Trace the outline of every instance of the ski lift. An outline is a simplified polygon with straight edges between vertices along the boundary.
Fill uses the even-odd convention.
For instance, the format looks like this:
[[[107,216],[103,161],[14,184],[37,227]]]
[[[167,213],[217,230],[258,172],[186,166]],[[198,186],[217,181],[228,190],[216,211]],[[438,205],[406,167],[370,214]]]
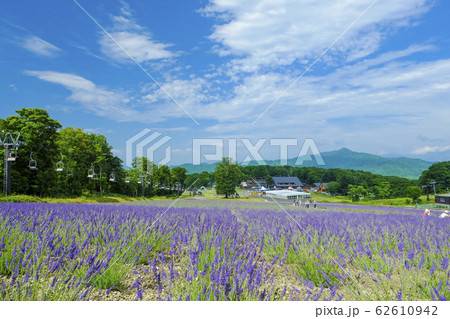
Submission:
[[[28,166],[30,170],[35,170],[39,169],[37,167],[37,161],[32,158],[33,151],[32,153],[31,151],[30,155],[30,159],[29,164]]]
[[[94,171],[92,179],[94,180],[98,180],[98,176]]]
[[[61,153],[61,160],[56,163],[56,171],[58,172],[62,172],[64,169],[63,157]]]
[[[67,176],[71,177],[72,175],[73,177],[73,169],[69,167],[68,169],[67,167]]]
[[[110,183],[111,182],[115,182],[116,180],[114,172],[113,174],[112,172],[109,178]]]
[[[16,148],[10,149],[8,149],[7,157],[7,161],[10,162],[16,161],[17,157],[17,150],[18,152],[17,146]]]
[[[94,178],[94,174],[96,177],[96,173],[94,172],[94,168],[93,163],[91,169],[88,170],[88,174],[87,177],[90,178]]]
[[[138,180],[140,181],[137,181],[138,184],[142,184],[142,181]]]
[[[128,176],[126,176],[125,181],[125,183],[130,183],[130,177]]]

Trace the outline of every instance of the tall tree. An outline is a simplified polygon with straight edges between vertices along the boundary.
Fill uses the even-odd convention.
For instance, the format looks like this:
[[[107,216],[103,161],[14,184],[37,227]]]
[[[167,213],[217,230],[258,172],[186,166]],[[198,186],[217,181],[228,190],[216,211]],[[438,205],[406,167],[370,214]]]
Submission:
[[[16,111],[17,115],[10,116],[0,122],[0,129],[9,132],[20,133],[20,140],[25,143],[19,150],[17,159],[12,166],[12,192],[37,195],[44,195],[48,196],[54,193],[56,185],[56,179],[55,164],[59,155],[56,144],[57,131],[62,125],[57,121],[52,119],[46,110],[37,108],[24,108]],[[38,171],[30,171],[28,167],[31,152],[33,152],[33,158],[37,161],[38,167]]]
[[[180,183],[182,187],[182,189],[184,189],[187,171],[186,168],[180,167],[173,167],[171,171],[171,178],[174,183]]]
[[[437,182],[436,183],[436,189],[437,193],[447,192],[450,187],[450,161],[444,161],[446,162],[441,162],[431,165],[427,170],[423,171],[419,180],[422,185],[426,185],[433,181]]]
[[[215,169],[216,191],[217,194],[225,195],[225,199],[232,195],[236,194],[236,187],[240,184],[241,180],[241,172],[238,165],[230,158],[223,158],[222,162],[218,163]]]

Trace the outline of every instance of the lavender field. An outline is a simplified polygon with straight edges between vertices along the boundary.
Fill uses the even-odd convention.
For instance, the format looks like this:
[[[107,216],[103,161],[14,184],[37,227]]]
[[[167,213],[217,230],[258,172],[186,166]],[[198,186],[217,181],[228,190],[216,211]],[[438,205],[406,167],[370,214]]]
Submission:
[[[171,208],[169,202],[160,201],[147,205],[20,204],[0,204],[0,300],[446,300],[450,298],[449,269],[449,221],[432,216],[423,219],[419,210],[330,205],[319,209],[309,209],[285,206],[286,212],[273,203],[217,202],[180,201]]]

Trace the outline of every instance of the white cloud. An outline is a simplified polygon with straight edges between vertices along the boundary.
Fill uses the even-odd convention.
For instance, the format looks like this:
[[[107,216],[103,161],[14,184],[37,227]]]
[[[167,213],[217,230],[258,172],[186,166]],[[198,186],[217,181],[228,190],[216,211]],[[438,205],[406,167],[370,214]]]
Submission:
[[[22,44],[24,48],[36,54],[44,56],[55,56],[58,52],[62,51],[61,49],[36,36],[31,36],[26,38]]]
[[[13,84],[10,84],[9,87],[11,89],[15,92],[17,91],[17,87]]]
[[[231,54],[236,57],[230,64],[234,72],[244,71],[249,72],[256,71],[262,66],[290,65],[295,61],[305,62],[316,57],[335,41],[342,33],[350,25],[368,8],[373,0],[347,1],[324,0],[312,2],[308,0],[250,0],[246,1],[232,0],[210,0],[209,5],[202,11],[209,17],[214,16],[224,22],[216,25],[210,39],[219,44],[214,50],[221,55],[227,55]],[[411,19],[425,12],[428,8],[430,0],[399,0],[395,1],[380,1],[359,21],[350,30],[335,46],[329,54],[338,54],[350,61],[364,57],[374,52],[378,49],[385,34],[397,26],[407,25]]]
[[[412,153],[412,154],[417,155],[421,155],[430,153],[441,152],[449,151],[450,150],[450,146],[426,146],[414,150]]]
[[[152,38],[151,33],[146,30],[135,21],[132,16],[132,12],[127,2],[121,1],[122,6],[121,10],[122,16],[111,16],[113,26],[109,32],[114,41],[106,34],[102,32],[99,42],[103,54],[118,62],[124,63],[130,62],[129,54],[139,63],[155,60],[169,59],[177,56],[177,53],[171,52],[169,49],[172,45],[160,42]],[[122,48],[117,45],[118,42]],[[122,50],[125,49],[127,53]]]
[[[137,62],[141,63],[147,61],[172,58],[177,55],[166,49],[171,46],[170,45],[157,42],[151,39],[150,35],[147,33],[140,33],[123,31],[109,33]],[[100,40],[101,49],[103,53],[118,62],[125,63],[130,61],[129,57],[111,38],[106,35],[103,35]]]
[[[169,117],[171,118],[181,116],[180,112],[171,105],[149,105],[145,108],[138,108],[134,102],[134,98],[127,93],[119,90],[111,90],[98,86],[92,82],[80,76],[72,74],[49,71],[25,71],[25,75],[33,76],[45,81],[61,85],[72,92],[69,100],[79,103],[86,109],[99,116],[105,117],[120,122],[133,122],[152,123],[161,121]]]
[[[210,126],[206,129],[210,134],[221,135],[238,134],[246,137],[267,135],[271,137],[312,137],[327,150],[346,145],[358,145],[362,151],[372,152],[383,149],[395,149],[397,153],[409,154],[411,149],[417,144],[414,137],[425,132],[431,138],[450,135],[447,121],[450,116],[450,110],[447,102],[450,98],[450,59],[423,62],[407,61],[408,55],[434,49],[433,47],[416,45],[401,51],[385,53],[377,57],[343,67],[323,76],[306,76],[286,93],[253,128],[251,124],[294,80],[296,75],[271,72],[246,76],[242,84],[234,86],[233,97],[196,109],[193,114],[197,118],[215,119],[219,122]]]

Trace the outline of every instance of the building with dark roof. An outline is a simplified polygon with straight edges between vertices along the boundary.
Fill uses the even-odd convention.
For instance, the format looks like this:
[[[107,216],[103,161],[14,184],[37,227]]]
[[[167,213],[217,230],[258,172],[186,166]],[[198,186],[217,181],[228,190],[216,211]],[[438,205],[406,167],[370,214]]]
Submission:
[[[446,194],[448,195],[436,195],[435,198],[435,204],[438,205],[445,205],[450,206],[450,194]]]
[[[276,187],[276,188],[281,189],[286,189],[290,187],[294,188],[301,187],[303,186],[302,182],[296,177],[272,177],[273,180]]]

